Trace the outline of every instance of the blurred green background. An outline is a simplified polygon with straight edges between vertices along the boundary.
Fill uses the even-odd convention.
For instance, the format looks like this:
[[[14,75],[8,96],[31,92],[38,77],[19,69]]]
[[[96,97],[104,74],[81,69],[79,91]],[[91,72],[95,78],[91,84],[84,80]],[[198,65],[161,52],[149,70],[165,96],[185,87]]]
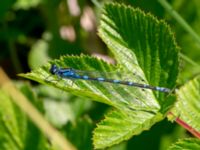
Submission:
[[[21,84],[27,84],[22,79],[17,77],[18,73],[27,72],[44,64],[49,60],[57,58],[63,55],[79,55],[82,53],[100,57],[108,61],[112,61],[112,57],[107,48],[97,35],[97,30],[99,22],[101,10],[101,5],[106,1],[74,0],[19,0],[3,0],[0,6],[0,64],[9,77]],[[58,90],[31,82],[28,84],[43,104],[44,114],[54,126],[61,130],[78,149],[92,149],[92,132],[96,123],[103,119],[103,115],[109,108],[108,106],[71,95]],[[115,146],[109,149],[116,150],[129,150],[133,149],[145,150],[148,145],[148,150],[165,149],[173,142],[175,142],[178,138],[190,136],[186,131],[174,123],[164,120],[153,127],[150,131],[146,131],[139,135],[134,137],[128,141]],[[192,37],[168,14],[158,1],[154,0],[122,0],[116,2],[124,3],[151,13],[160,19],[165,19],[167,23],[171,26],[182,53],[200,65],[200,44],[194,41]],[[175,1],[169,1],[172,6],[191,26],[197,33],[200,33],[200,1],[196,0],[187,1],[177,0]],[[181,59],[180,73],[178,83],[179,86],[200,72],[198,68]]]

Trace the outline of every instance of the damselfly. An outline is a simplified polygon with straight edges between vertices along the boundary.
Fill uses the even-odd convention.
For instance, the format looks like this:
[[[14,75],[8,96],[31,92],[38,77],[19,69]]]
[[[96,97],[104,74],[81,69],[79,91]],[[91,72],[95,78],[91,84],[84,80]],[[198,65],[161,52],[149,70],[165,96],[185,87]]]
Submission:
[[[172,92],[171,91],[169,88],[154,86],[149,85],[145,84],[138,83],[130,81],[121,80],[115,79],[111,79],[99,76],[100,77],[95,77],[87,75],[87,71],[82,71],[81,70],[81,74],[79,73],[80,71],[72,68],[63,68],[56,66],[58,65],[52,64],[50,69],[49,72],[54,75],[58,76],[59,78],[74,79],[88,80],[92,81],[105,82],[116,84],[126,85],[129,86],[133,86],[135,87],[149,89],[158,91],[168,93]],[[83,73],[85,72],[85,74]]]

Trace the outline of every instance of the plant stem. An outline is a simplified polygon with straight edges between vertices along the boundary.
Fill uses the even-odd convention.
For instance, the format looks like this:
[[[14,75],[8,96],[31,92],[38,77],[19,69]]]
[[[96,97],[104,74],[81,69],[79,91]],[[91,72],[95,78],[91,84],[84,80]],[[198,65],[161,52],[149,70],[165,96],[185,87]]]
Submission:
[[[191,134],[200,139],[200,132],[199,132],[192,127],[188,124],[182,120],[178,117],[175,119],[176,123],[177,123],[184,128],[190,132]],[[169,115],[173,115],[171,116],[175,117],[173,113],[171,112],[169,112]]]

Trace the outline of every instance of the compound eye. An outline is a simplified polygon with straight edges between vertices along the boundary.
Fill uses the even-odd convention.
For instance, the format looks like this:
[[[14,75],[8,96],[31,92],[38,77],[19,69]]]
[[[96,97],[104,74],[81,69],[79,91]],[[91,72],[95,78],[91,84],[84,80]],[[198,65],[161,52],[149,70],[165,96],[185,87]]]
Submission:
[[[49,69],[50,73],[55,74],[57,71],[57,66],[54,64],[53,64],[50,69],[50,71]]]
[[[57,69],[56,65],[53,65],[53,71],[56,72],[57,70]]]

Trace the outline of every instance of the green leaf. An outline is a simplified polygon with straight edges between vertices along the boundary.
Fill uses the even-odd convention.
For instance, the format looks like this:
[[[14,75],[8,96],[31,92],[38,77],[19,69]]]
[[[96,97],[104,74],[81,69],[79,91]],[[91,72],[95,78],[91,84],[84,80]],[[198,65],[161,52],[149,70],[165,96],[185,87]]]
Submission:
[[[81,96],[92,98],[92,99],[115,107],[119,109],[126,110],[141,110],[148,111],[156,113],[160,108],[159,104],[155,98],[151,90],[146,90],[144,93],[141,89],[134,87],[129,87],[122,85],[118,85],[107,83],[91,81],[77,80],[73,80],[60,79],[56,76],[51,75],[49,71],[50,67],[50,64],[47,65],[40,68],[27,74],[21,74],[21,76],[46,84],[55,86],[65,91],[68,91],[76,95]],[[104,72],[105,76],[107,71],[113,73],[106,75],[113,79],[122,79],[122,77],[117,73],[122,71],[120,68],[109,64],[101,60],[94,58],[82,55],[81,57],[73,56],[66,56],[62,57],[58,60],[52,61],[51,64],[56,64],[59,66],[74,68],[80,70],[88,70],[92,71],[99,70],[95,73],[99,73]],[[129,75],[125,73],[123,78],[128,78],[133,81],[140,80],[131,74]]]
[[[47,150],[51,149],[47,140],[41,133],[37,127],[30,121],[28,119],[24,113],[12,102],[12,100],[4,91],[0,90],[0,100],[1,98],[0,105],[0,132],[1,132],[0,136],[0,140],[1,144],[0,145],[0,149],[5,149],[20,150],[24,149],[31,150],[39,149],[37,150]],[[34,95],[28,86],[24,85],[23,84],[20,88],[23,94],[30,98],[31,101],[36,104]]]
[[[172,88],[174,87],[178,72],[178,48],[176,44],[172,33],[167,25],[163,21],[159,21],[155,18],[149,14],[144,14],[141,10],[115,4],[107,4],[104,8],[103,13],[99,30],[99,35],[107,45],[112,52],[116,59],[119,64],[123,66],[123,68],[132,72],[137,72],[147,83],[151,85]],[[98,148],[103,148],[119,142],[139,133],[144,130],[145,130],[144,125],[147,121],[149,129],[154,123],[160,119],[155,116],[148,117],[141,121],[136,115],[131,117],[132,119],[124,119],[127,125],[130,123],[130,126],[121,125],[106,124],[107,130],[101,130],[105,127],[100,124],[95,131],[99,130],[102,132],[95,132],[94,141],[94,145]],[[172,105],[174,101],[173,97],[169,96],[167,98],[161,93],[154,93],[161,107],[160,112],[164,113],[168,111],[170,106]],[[132,118],[135,121],[139,124],[133,126]],[[110,122],[111,119],[105,119],[105,122]],[[124,131],[129,131],[122,134],[118,131]],[[123,117],[117,120],[121,123]],[[140,116],[146,116],[140,112]],[[116,132],[111,129],[117,128]],[[110,129],[108,126],[110,125]],[[111,132],[112,134],[108,134]]]
[[[141,111],[126,113],[119,111],[112,111],[111,113],[107,114],[105,119],[98,124],[96,129],[94,130],[94,134],[93,138],[94,142],[94,145],[96,149],[102,149],[106,147],[111,146],[125,140],[129,139],[131,136],[140,134],[141,132],[145,130],[149,130],[152,125],[164,118],[163,117],[162,114],[158,113],[156,115],[148,112]]]
[[[148,84],[155,86],[162,86],[170,88],[174,88],[177,77],[178,71],[178,48],[173,35],[169,27],[164,21],[159,21],[150,14],[146,14],[140,10],[129,7],[123,5],[111,4],[107,4],[104,8],[100,26],[99,31],[100,36],[112,52],[116,59],[118,63],[122,65],[124,69],[126,69],[133,73],[136,72],[143,77]],[[157,97],[162,107],[164,102],[165,104],[167,100],[163,98],[163,93],[156,93]]]
[[[0,100],[1,98],[0,105],[0,133],[1,131],[0,138],[1,143],[0,145],[0,149],[7,149],[18,150],[22,149],[23,145],[22,141],[21,140],[22,137],[20,136],[23,136],[23,131],[21,135],[21,133],[18,124],[20,122],[18,122],[16,114],[21,115],[21,122],[25,121],[24,120],[24,116],[17,110],[15,110],[15,105],[14,107],[8,95],[6,94],[1,90],[0,91]]]
[[[175,116],[176,117],[177,117],[193,128],[193,130],[195,130],[198,132],[200,132],[200,115],[199,117],[200,111],[200,107],[199,103],[200,99],[200,76],[198,76],[191,80],[180,88],[177,92],[177,96],[178,100],[174,107],[171,111],[174,117],[172,118],[171,119],[169,114],[169,119],[173,120]]]
[[[177,142],[168,148],[168,150],[196,150],[200,149],[200,140],[198,139],[192,138],[188,138],[186,139],[182,139]]]
[[[71,80],[61,79],[60,78],[58,82],[58,77],[50,74],[49,73],[50,64],[49,64],[39,69],[27,74],[23,74],[22,76],[47,84],[55,86],[66,91],[70,91],[72,93],[76,95],[88,97],[92,98],[94,100],[108,104],[114,107],[120,109],[124,113],[131,114],[128,119],[125,120],[128,125],[128,127],[124,129],[124,126],[119,126],[119,130],[126,131],[118,136],[114,136],[118,139],[115,141],[113,141],[108,145],[117,143],[123,140],[131,137],[132,135],[140,133],[148,127],[149,128],[156,122],[157,122],[164,118],[158,112],[160,108],[159,104],[156,99],[151,90],[147,90],[144,92],[140,89],[133,87],[129,87],[121,85],[117,85],[108,83],[102,83],[91,81],[77,80],[72,82]],[[94,70],[99,70],[99,72],[111,72],[116,70],[120,71],[120,68],[108,64],[101,60],[82,55],[81,57],[74,57],[76,56],[71,57],[67,56],[63,57],[59,60],[52,61],[51,63],[57,64],[59,66],[71,67],[77,69]],[[137,126],[132,124],[134,120],[138,122]],[[114,79],[119,78],[115,72],[114,73],[115,77],[113,77]],[[96,142],[100,139],[94,137],[94,142]],[[115,128],[111,123],[109,128]],[[124,78],[129,77],[128,74],[125,74]],[[107,135],[107,132],[100,133]],[[136,80],[133,76],[131,80]],[[133,117],[131,122],[130,117]],[[120,122],[123,120],[117,120]],[[108,141],[108,139],[103,139]],[[132,128],[129,126],[132,125]],[[123,117],[119,118],[122,119]],[[98,132],[97,135],[98,138]]]

